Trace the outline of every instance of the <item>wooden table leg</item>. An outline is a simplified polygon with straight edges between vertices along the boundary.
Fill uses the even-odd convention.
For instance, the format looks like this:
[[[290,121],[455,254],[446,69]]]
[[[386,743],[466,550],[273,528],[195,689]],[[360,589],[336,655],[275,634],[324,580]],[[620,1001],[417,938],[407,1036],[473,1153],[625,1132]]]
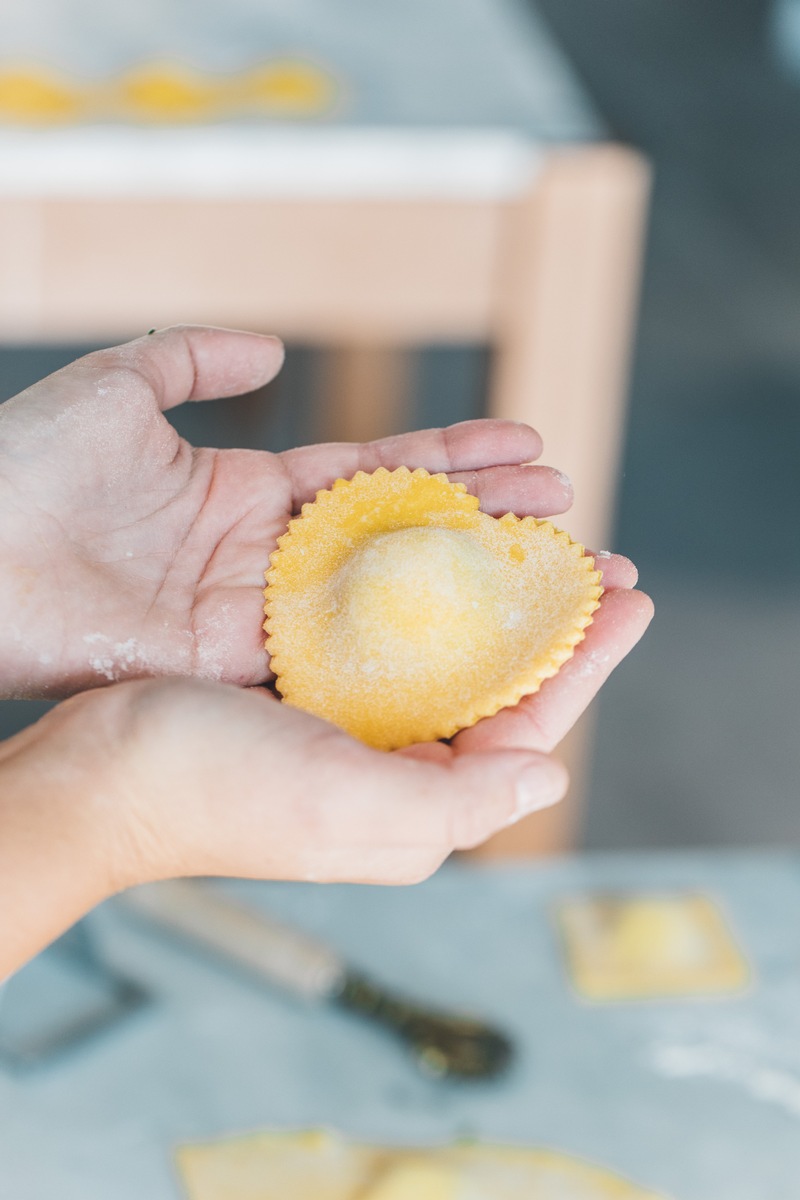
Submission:
[[[28,340],[39,332],[41,320],[43,256],[43,220],[41,203],[30,200],[4,199],[0,205],[0,338],[7,341]]]
[[[532,422],[543,434],[545,459],[569,473],[575,485],[576,501],[565,523],[572,535],[597,549],[603,548],[610,532],[624,422],[625,396],[641,257],[641,246],[649,176],[647,166],[637,153],[617,146],[600,146],[553,153],[530,196],[511,208],[498,292],[497,351],[489,401],[491,415]]]
[[[314,437],[319,440],[363,442],[400,432],[409,427],[410,402],[413,386],[414,353],[406,348],[375,345],[351,345],[325,349],[320,356],[320,375],[317,393],[317,413],[314,425]]]
[[[563,523],[572,535],[594,549],[605,549],[610,534],[624,424],[624,398],[637,289],[649,175],[646,164],[635,152],[617,146],[598,146],[553,153],[530,194],[509,212],[505,254],[498,283],[497,352],[489,402],[491,415],[530,422],[542,433],[545,445],[544,460],[568,472],[575,486],[576,501]],[[482,851],[486,856],[564,851],[573,844],[589,757],[589,716],[562,745],[561,753],[574,778],[569,797],[556,810],[530,818],[491,841]]]

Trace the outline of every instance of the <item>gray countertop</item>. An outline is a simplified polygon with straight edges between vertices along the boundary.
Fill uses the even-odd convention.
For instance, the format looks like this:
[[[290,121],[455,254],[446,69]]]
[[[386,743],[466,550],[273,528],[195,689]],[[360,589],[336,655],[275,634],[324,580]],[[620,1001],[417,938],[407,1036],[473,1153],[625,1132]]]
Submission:
[[[22,1075],[0,1071],[0,1195],[5,1200],[173,1200],[180,1195],[170,1156],[175,1143],[262,1128],[332,1127],[358,1139],[431,1144],[463,1134],[546,1147],[594,1161],[674,1200],[797,1200],[800,1170],[800,860],[789,855],[697,854],[589,858],[522,867],[448,866],[425,885],[409,889],[230,883],[231,891],[323,937],[374,977],[433,1002],[475,1010],[508,1029],[520,1046],[517,1063],[503,1080],[484,1085],[443,1083],[422,1078],[392,1039],[342,1013],[309,1007],[259,988],[130,922],[110,903],[93,916],[94,934],[106,955],[154,992],[152,1003],[61,1060]],[[718,903],[753,970],[753,984],[741,994],[712,999],[592,1004],[577,997],[569,984],[553,918],[559,899],[584,891],[704,892]]]

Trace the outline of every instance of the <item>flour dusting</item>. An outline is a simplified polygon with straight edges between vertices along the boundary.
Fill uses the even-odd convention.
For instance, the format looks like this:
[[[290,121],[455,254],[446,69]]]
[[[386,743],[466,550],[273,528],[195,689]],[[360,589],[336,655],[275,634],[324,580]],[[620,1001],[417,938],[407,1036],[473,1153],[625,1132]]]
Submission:
[[[194,635],[197,655],[198,673],[201,677],[212,680],[219,680],[224,677],[236,652],[236,641],[230,618],[233,608],[232,602],[226,601],[220,605],[216,613],[206,618],[198,625]]]
[[[755,1047],[699,1040],[693,1043],[667,1042],[657,1043],[649,1049],[648,1062],[652,1070],[668,1079],[710,1079],[733,1085],[761,1104],[774,1104],[800,1122],[800,1074],[764,1060]]]
[[[97,632],[84,635],[83,640],[86,645],[91,648],[88,658],[88,665],[93,672],[111,682],[116,682],[142,669],[151,670],[152,666],[147,649],[134,638],[130,638],[124,641],[117,641],[102,633]]]

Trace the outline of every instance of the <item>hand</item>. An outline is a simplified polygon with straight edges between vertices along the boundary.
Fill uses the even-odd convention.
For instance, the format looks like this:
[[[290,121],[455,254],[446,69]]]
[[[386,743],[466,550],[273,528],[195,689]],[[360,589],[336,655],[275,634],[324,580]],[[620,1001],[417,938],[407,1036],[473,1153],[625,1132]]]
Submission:
[[[0,911],[15,914],[0,940],[0,980],[99,901],[124,887],[164,877],[221,874],[259,878],[404,884],[429,876],[451,851],[475,845],[503,826],[556,801],[566,789],[566,772],[555,760],[521,750],[448,751],[440,762],[420,761],[413,752],[386,754],[367,747],[336,728],[279,702],[265,689],[243,689],[215,683],[175,679],[128,683],[79,695],[58,706],[34,726],[0,746]]]
[[[565,788],[564,770],[535,752],[555,746],[646,626],[653,606],[633,588],[636,571],[624,558],[599,557],[606,591],[587,636],[570,662],[534,696],[459,734],[450,745],[431,744],[384,756],[259,691],[182,680],[129,684],[79,695],[0,748],[0,908],[15,912],[15,934],[0,975],[106,895],[132,883],[174,874],[221,874],[407,883],[429,874],[452,849],[474,845],[511,821],[556,799]],[[530,428],[507,422],[477,422],[360,445],[317,446],[277,455],[244,451],[194,450],[178,437],[161,412],[183,400],[235,394],[267,382],[281,365],[282,349],[274,339],[217,330],[172,330],[79,361],[0,408],[0,659],[15,694],[59,694],[128,676],[197,674],[249,685],[270,678],[260,627],[263,573],[270,552],[291,515],[339,475],[401,465],[446,471],[478,495],[485,512],[545,516],[564,511],[572,500],[569,485],[555,470],[528,465],[541,451],[540,438]]]
[[[321,488],[360,469],[406,465],[447,472],[479,496],[485,512],[545,516],[564,511],[572,501],[569,483],[551,468],[525,465],[541,454],[541,440],[532,429],[512,422],[480,421],[358,445],[340,444],[307,447],[282,454],[190,447],[162,415],[181,402],[240,394],[264,384],[279,371],[284,351],[276,338],[209,328],[175,328],[86,356],[0,406],[0,674],[6,696],[59,696],[123,679],[169,675],[192,675],[249,686],[271,677],[261,629],[263,577],[269,556],[291,516]]]
[[[607,591],[586,638],[571,661],[535,695],[457,735],[451,744],[433,743],[387,755],[365,747],[334,727],[280,703],[267,691],[178,679],[124,684],[75,696],[0,748],[0,911],[15,913],[0,945],[0,979],[98,902],[123,887],[172,875],[227,874],[262,878],[410,883],[429,875],[452,850],[474,846],[502,827],[557,800],[567,785],[563,768],[537,751],[558,743],[612,669],[643,632],[653,609],[647,597],[629,590],[636,573],[626,559],[601,557]]]

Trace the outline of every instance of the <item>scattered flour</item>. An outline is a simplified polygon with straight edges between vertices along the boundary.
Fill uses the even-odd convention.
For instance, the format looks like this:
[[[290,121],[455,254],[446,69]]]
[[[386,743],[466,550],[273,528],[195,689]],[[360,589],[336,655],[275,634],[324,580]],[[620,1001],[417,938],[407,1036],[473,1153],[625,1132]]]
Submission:
[[[777,1105],[793,1118],[800,1120],[800,1074],[772,1065],[746,1047],[709,1041],[692,1043],[657,1043],[651,1047],[648,1056],[648,1063],[657,1074],[673,1080],[703,1078],[730,1083],[744,1091],[755,1101]]]
[[[224,602],[213,616],[208,617],[198,625],[194,635],[199,675],[205,679],[220,680],[228,669],[236,650],[236,639],[230,616],[233,606],[230,602]]]
[[[611,653],[606,650],[582,648],[578,657],[571,664],[571,674],[580,676],[590,677],[604,671],[612,659]]]
[[[91,648],[88,659],[90,669],[110,682],[115,682],[127,676],[139,668],[151,668],[152,666],[147,650],[134,637],[122,642],[116,641],[107,635],[98,632],[84,635],[83,642]]]

